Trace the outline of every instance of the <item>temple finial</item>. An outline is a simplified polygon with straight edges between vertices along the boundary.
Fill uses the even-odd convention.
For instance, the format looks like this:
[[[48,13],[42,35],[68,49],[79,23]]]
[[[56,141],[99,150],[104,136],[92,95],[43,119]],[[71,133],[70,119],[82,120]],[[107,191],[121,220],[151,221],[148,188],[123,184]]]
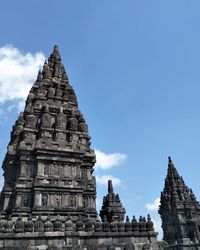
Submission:
[[[108,193],[113,193],[113,189],[112,180],[108,180]]]
[[[54,52],[58,52],[59,48],[58,45],[54,45]]]
[[[61,60],[61,55],[60,57],[59,49],[58,45],[54,45],[53,52],[50,57],[51,59],[53,57]]]
[[[168,165],[173,165],[173,162],[170,156],[168,156]]]

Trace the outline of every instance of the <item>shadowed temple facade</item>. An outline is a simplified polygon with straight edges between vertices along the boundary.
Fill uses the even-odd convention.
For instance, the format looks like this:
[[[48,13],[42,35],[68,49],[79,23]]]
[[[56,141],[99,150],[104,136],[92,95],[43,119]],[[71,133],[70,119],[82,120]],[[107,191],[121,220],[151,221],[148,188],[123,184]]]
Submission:
[[[114,193],[112,181],[108,181],[108,193],[103,199],[102,207],[98,216],[96,209],[96,182],[93,173],[95,161],[95,152],[90,146],[90,138],[87,124],[78,107],[77,99],[64,68],[57,46],[54,46],[53,52],[45,63],[28,95],[24,111],[20,115],[13,127],[6,155],[2,165],[5,182],[0,197],[0,249],[59,250],[63,249],[74,250],[103,250],[114,249],[118,250],[133,249],[139,250],[146,249],[199,249],[200,207],[192,191],[185,185],[183,180],[178,174],[170,158],[164,190],[161,195],[161,205],[159,210],[163,223],[164,241],[158,241],[150,216],[137,218],[133,216],[130,220],[125,214],[125,210],[118,194]]]

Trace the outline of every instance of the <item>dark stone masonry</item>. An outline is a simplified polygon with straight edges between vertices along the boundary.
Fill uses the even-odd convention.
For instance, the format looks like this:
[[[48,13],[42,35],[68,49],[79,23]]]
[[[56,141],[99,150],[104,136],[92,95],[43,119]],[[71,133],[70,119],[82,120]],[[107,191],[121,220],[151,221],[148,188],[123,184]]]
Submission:
[[[24,111],[20,115],[12,129],[11,137],[3,164],[4,177],[5,181],[0,197],[0,249],[9,250],[13,249],[20,250],[24,249],[35,250],[59,250],[63,249],[74,250],[106,250],[110,249],[121,250],[133,249],[137,250],[148,249],[156,250],[161,249],[199,249],[200,207],[192,191],[188,189],[183,180],[178,174],[170,158],[169,167],[164,189],[161,195],[161,204],[159,212],[163,221],[164,241],[158,241],[150,216],[137,218],[125,216],[125,210],[118,194],[114,193],[112,181],[108,181],[108,193],[104,198],[99,218],[96,209],[96,183],[93,174],[95,159],[95,152],[90,146],[90,137],[88,133],[88,127],[78,107],[77,99],[64,68],[56,45],[48,60],[44,63],[43,70],[38,72],[38,76],[28,95]]]

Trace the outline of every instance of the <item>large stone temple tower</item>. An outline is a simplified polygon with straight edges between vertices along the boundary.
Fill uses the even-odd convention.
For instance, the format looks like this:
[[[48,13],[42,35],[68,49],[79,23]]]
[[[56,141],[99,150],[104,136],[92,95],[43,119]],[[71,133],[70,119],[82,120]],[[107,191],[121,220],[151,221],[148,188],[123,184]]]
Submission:
[[[141,215],[138,221],[134,215],[131,221],[127,215],[125,220],[125,210],[118,194],[114,193],[111,179],[108,184],[108,193],[104,198],[100,215],[101,219],[97,216],[96,205],[96,184],[93,169],[95,162],[95,153],[90,147],[90,139],[87,125],[78,107],[76,96],[66,74],[57,46],[55,46],[53,52],[45,63],[42,72],[39,71],[37,79],[28,96],[24,111],[20,115],[12,129],[11,137],[3,164],[4,177],[5,181],[0,197],[0,250],[79,250],[141,250],[145,249],[162,250],[167,245],[163,242],[157,241],[157,234],[154,230],[153,223],[148,214],[147,218]]]
[[[161,194],[161,203],[159,211],[162,221],[162,226],[164,234],[164,240],[170,245],[170,249],[187,250],[200,249],[200,206],[192,190],[187,187],[184,182],[182,177],[178,173],[170,157],[169,156],[168,169],[167,176],[165,180],[164,190]]]
[[[76,221],[79,215],[90,215],[91,218],[96,218],[95,196],[96,197],[95,177],[92,175],[95,162],[95,156],[94,152],[90,147],[90,140],[87,125],[78,107],[77,100],[73,89],[69,83],[57,46],[55,46],[53,52],[45,63],[42,72],[39,72],[36,82],[31,89],[26,102],[25,110],[20,115],[11,133],[11,138],[3,165],[5,183],[1,195],[1,208],[2,214],[7,214],[28,216],[31,211],[33,216],[38,214],[43,215],[66,215],[69,213]]]

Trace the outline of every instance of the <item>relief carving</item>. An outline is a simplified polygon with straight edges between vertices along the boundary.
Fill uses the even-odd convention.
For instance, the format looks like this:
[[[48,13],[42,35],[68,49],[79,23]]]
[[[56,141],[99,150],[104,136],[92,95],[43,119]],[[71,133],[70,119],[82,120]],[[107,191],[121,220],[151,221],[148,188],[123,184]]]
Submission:
[[[76,195],[72,195],[71,194],[69,203],[70,207],[76,207]]]
[[[29,207],[30,205],[30,194],[26,193],[25,192],[22,196],[22,206],[25,207]]]
[[[69,119],[69,129],[75,131],[79,130],[78,129],[78,122],[74,115],[72,115]]]
[[[35,115],[27,115],[26,118],[26,127],[29,128],[36,128],[37,118],[36,119]]]
[[[44,207],[48,206],[48,194],[47,193],[43,193],[42,196],[42,206],[46,206]]]
[[[56,206],[61,207],[62,205],[62,196],[60,195],[56,195]]]

